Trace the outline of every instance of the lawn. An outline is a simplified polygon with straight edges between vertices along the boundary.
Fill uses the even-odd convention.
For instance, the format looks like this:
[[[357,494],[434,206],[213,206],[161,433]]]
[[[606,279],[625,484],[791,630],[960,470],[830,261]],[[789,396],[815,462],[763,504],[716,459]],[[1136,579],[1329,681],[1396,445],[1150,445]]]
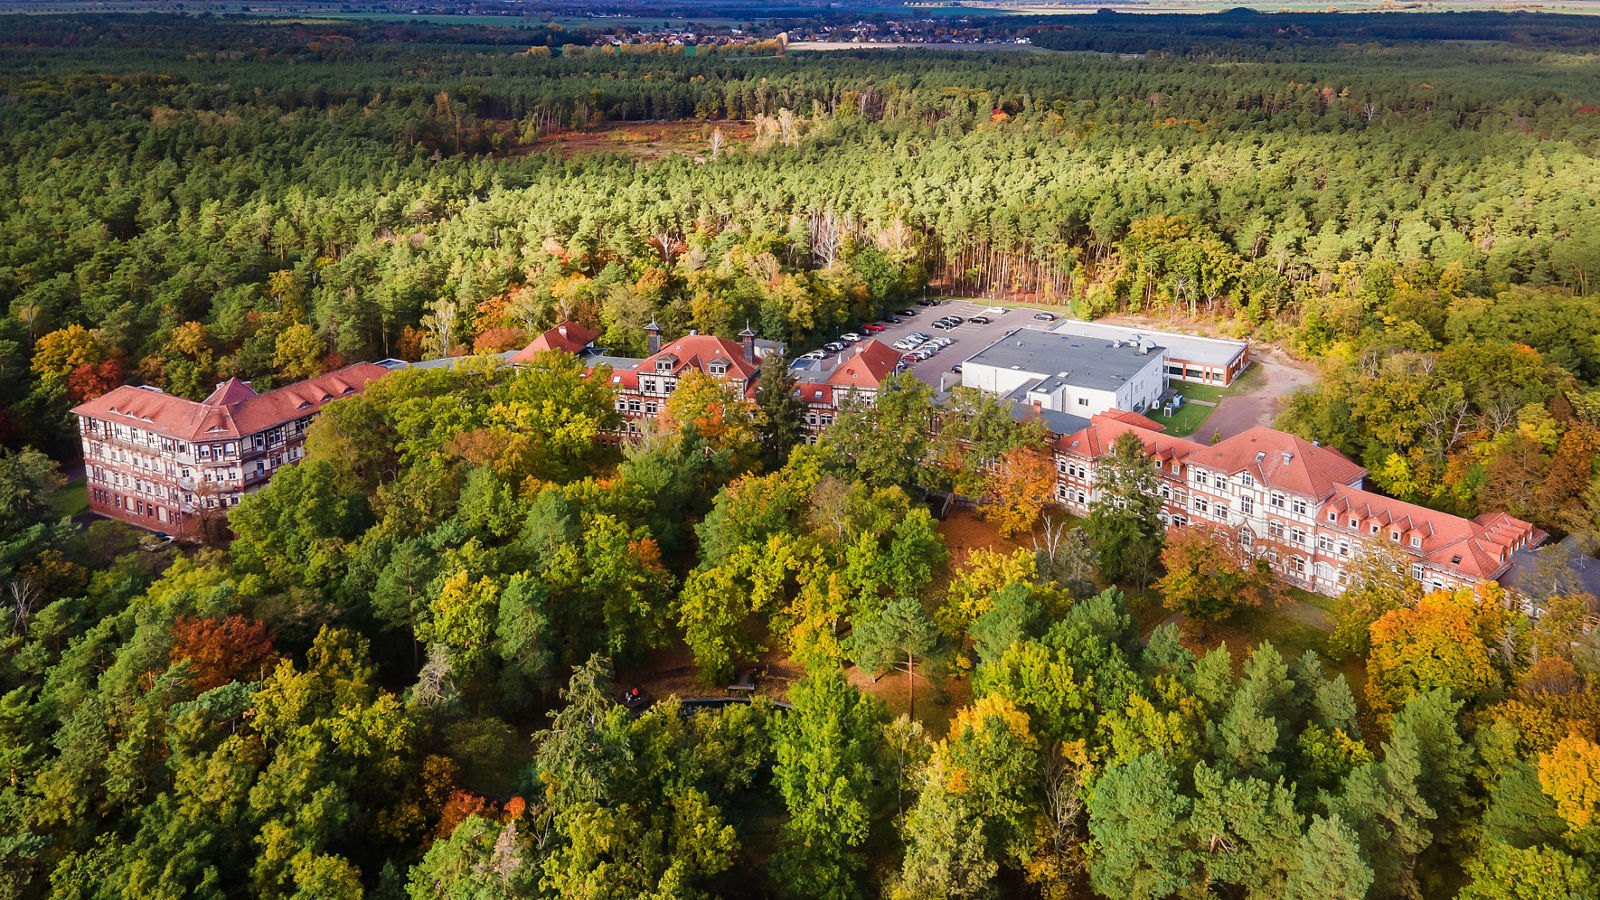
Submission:
[[[1181,437],[1190,435],[1200,429],[1215,407],[1196,403],[1185,403],[1170,418],[1160,414],[1159,408],[1150,410],[1144,414],[1149,418],[1165,426],[1168,434]]]
[[[88,500],[86,479],[77,479],[67,483],[51,500],[51,504],[58,515],[65,517],[71,517],[79,515],[88,511]]]

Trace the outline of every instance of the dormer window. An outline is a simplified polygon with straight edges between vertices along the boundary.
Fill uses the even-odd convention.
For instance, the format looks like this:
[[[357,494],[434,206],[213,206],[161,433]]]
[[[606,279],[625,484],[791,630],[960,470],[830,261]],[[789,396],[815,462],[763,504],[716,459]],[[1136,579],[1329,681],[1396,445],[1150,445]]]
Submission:
[[[656,373],[669,374],[673,371],[673,361],[670,357],[658,360],[656,364]]]
[[[1353,516],[1349,521],[1349,527],[1354,528],[1359,528],[1359,520]]]
[[[1421,536],[1412,536],[1410,543],[1413,548],[1420,548],[1422,544]]]
[[[1391,530],[1391,539],[1396,542],[1400,541],[1401,532],[1397,530]]]
[[[1370,533],[1374,535],[1378,534],[1380,529],[1379,524],[1375,523],[1370,526]]]
[[[710,375],[717,376],[725,375],[728,367],[726,363],[722,362],[713,362],[708,365],[708,372]]]

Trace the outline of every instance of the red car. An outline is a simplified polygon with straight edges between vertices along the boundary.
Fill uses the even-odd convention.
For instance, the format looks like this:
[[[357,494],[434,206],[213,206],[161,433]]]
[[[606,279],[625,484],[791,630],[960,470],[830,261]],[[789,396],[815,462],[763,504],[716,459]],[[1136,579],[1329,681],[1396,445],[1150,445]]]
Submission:
[[[918,357],[912,354],[908,354],[901,357],[901,361],[907,365],[914,364],[921,361]]]
[[[886,330],[886,325],[874,323],[861,326],[862,330],[867,332],[874,333],[882,332]]]

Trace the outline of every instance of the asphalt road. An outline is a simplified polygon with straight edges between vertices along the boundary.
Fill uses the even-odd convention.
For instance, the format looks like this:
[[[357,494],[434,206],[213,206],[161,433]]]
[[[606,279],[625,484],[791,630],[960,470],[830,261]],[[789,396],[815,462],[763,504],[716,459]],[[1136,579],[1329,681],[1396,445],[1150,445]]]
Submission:
[[[911,371],[922,381],[936,388],[940,387],[941,376],[947,389],[959,383],[959,375],[950,371],[951,367],[962,362],[997,340],[1009,331],[1020,328],[1046,329],[1052,324],[1033,319],[1036,310],[1024,308],[1008,309],[986,306],[966,300],[941,300],[937,305],[929,307],[911,306],[916,317],[906,318],[899,324],[890,324],[884,332],[874,334],[857,330],[865,337],[871,337],[891,346],[911,332],[918,331],[933,337],[950,337],[954,342],[926,360],[911,364]],[[933,321],[947,315],[956,315],[969,320],[954,328],[943,330],[933,327]],[[989,325],[970,323],[973,315],[987,315],[993,320]]]

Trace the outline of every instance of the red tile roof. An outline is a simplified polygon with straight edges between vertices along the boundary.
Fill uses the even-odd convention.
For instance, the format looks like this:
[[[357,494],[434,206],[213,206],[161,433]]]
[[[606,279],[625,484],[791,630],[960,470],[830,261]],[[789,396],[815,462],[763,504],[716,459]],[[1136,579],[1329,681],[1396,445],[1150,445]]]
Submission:
[[[1116,439],[1125,432],[1134,432],[1144,445],[1147,454],[1160,459],[1183,459],[1194,453],[1207,449],[1203,444],[1164,434],[1160,430],[1143,427],[1113,412],[1092,415],[1089,427],[1060,438],[1054,444],[1057,450],[1091,458],[1095,458],[1110,450]],[[1129,413],[1135,419],[1151,420]]]
[[[1138,428],[1161,432],[1166,431],[1166,426],[1139,414],[1128,411],[1113,409],[1101,414],[1108,417]]]
[[[844,388],[877,389],[899,363],[900,356],[899,352],[877,340],[869,339],[856,344],[852,353],[835,367],[828,380],[829,385]]]
[[[711,363],[720,359],[728,364],[727,378],[735,376],[747,379],[756,373],[759,364],[745,360],[743,346],[739,343],[709,335],[687,335],[663,347],[659,352],[648,357],[635,367],[636,372],[648,375],[658,371],[657,366],[660,361],[672,360],[671,374],[681,374],[685,369],[692,368],[705,372]]]
[[[233,379],[223,383],[202,403],[148,388],[125,385],[72,409],[75,414],[152,430],[182,441],[238,438],[314,413],[331,400],[363,391],[367,384],[390,373],[388,368],[365,362],[257,395],[247,383]]]
[[[1293,435],[1262,426],[1258,426],[1202,450],[1190,459],[1190,463],[1222,471],[1229,475],[1247,471],[1263,484],[1319,499],[1327,497],[1337,485],[1348,485],[1365,478],[1366,470],[1331,448],[1323,447]]]
[[[575,354],[583,350],[598,338],[598,333],[569,321],[564,321],[536,338],[509,359],[512,364],[529,362],[539,352],[550,350],[558,350]]]
[[[1484,581],[1495,577],[1509,566],[1512,552],[1538,540],[1539,534],[1530,524],[1503,513],[1486,514],[1470,520],[1347,486],[1336,486],[1332,495],[1319,511],[1319,527],[1345,531],[1369,540],[1381,539],[1444,570],[1457,572]],[[1412,537],[1420,538],[1420,547],[1412,547]],[[1396,529],[1401,533],[1398,542],[1391,536]],[[1372,531],[1374,524],[1379,528],[1375,536]],[[1357,526],[1349,526],[1353,518]]]

